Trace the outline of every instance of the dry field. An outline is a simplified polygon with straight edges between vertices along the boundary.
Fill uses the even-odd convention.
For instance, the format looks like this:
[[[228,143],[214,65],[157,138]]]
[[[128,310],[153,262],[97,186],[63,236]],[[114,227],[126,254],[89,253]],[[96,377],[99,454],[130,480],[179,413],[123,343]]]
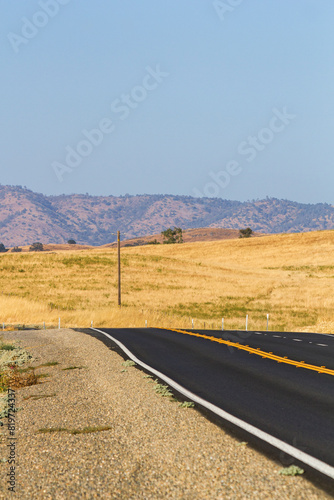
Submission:
[[[57,325],[59,315],[63,327],[87,327],[93,319],[94,326],[131,326],[142,327],[148,320],[148,326],[191,327],[191,317],[197,328],[219,328],[224,316],[226,329],[245,329],[245,315],[249,314],[249,329],[266,329],[266,314],[270,313],[270,330],[305,330],[327,332],[334,332],[334,230],[308,233],[275,235],[258,238],[189,243],[178,245],[153,245],[141,247],[122,248],[122,309],[117,307],[117,257],[115,248],[105,248],[35,253],[0,254],[0,321],[9,324],[42,324],[44,320],[48,326]]]

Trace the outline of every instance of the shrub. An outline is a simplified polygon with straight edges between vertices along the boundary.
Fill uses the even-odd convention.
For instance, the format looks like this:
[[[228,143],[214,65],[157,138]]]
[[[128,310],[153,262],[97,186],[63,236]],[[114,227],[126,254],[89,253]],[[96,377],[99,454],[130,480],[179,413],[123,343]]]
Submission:
[[[170,228],[166,230],[161,232],[161,236],[162,235],[164,240],[163,243],[166,244],[183,243],[183,240],[182,229],[178,227],[174,227],[174,229]]]
[[[20,373],[16,366],[6,371],[1,373],[1,385],[2,389],[7,388],[5,387],[17,388],[30,386],[38,384],[38,378],[36,375],[34,370],[24,373]]]
[[[35,242],[30,246],[29,250],[30,252],[35,251],[35,252],[39,251],[43,251],[44,249],[43,244],[39,242]]]
[[[249,227],[245,228],[247,229],[240,229],[239,232],[239,238],[250,238],[253,233],[252,229]]]
[[[6,249],[3,243],[0,243],[0,253],[4,253],[8,251],[8,249]]]
[[[76,241],[74,239],[70,239],[66,242],[71,245],[76,245]]]
[[[17,246],[14,246],[11,251],[11,252],[15,252],[13,253],[18,252],[22,252],[22,249]]]

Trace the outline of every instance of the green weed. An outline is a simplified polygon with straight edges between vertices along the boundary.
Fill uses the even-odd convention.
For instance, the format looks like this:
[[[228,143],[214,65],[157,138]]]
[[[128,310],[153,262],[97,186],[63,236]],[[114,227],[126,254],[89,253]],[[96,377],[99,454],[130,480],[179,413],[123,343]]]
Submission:
[[[68,366],[70,367],[63,368],[62,371],[72,370],[79,369],[83,369],[87,367],[84,366]]]
[[[179,407],[184,408],[190,408],[195,406],[196,405],[192,402],[186,401],[179,403]]]
[[[23,398],[23,400],[27,400],[31,399],[36,400],[45,398],[54,397],[56,396],[56,393],[48,395],[31,395]]]
[[[291,467],[282,468],[279,472],[280,475],[290,476],[294,476],[303,474],[304,472],[304,470],[294,465],[289,466]]]
[[[38,432],[43,433],[66,432],[67,432],[73,435],[90,433],[106,431],[111,429],[111,427],[109,426],[99,426],[95,427],[89,426],[82,429],[69,429],[60,427],[50,428],[43,428],[38,430]]]
[[[124,362],[122,362],[122,366],[129,367],[134,366],[137,364],[133,361],[131,360],[127,360]]]
[[[170,391],[168,386],[166,385],[160,384],[157,379],[155,382],[154,388],[155,392],[159,394],[164,397],[173,397],[173,393]]]

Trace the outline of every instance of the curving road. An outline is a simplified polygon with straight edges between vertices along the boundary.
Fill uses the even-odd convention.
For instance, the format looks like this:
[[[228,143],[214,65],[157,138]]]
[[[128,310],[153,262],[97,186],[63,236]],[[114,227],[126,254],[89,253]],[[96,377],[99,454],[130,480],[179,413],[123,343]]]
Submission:
[[[231,425],[238,427],[278,450],[281,461],[289,466],[289,457],[293,457],[334,480],[334,336],[308,333],[255,332],[180,330],[147,328],[143,329],[90,329],[90,334],[98,338],[109,346],[116,344],[132,359],[168,383],[182,394],[218,415]]]

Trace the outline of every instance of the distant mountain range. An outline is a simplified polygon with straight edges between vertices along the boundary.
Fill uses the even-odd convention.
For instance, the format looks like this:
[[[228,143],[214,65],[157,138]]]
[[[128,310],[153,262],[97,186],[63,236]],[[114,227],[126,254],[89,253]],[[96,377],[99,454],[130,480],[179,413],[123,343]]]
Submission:
[[[250,226],[254,231],[267,233],[300,232],[328,229],[334,229],[334,207],[326,203],[306,204],[272,198],[243,202],[212,198],[195,198],[188,196],[161,195],[113,196],[93,196],[80,194],[51,196],[46,196],[19,186],[0,186],[0,242],[9,247],[26,245],[39,240],[43,243],[63,243],[72,238],[78,243],[97,246],[106,244],[115,240],[113,233],[120,229],[123,238],[129,239],[159,233],[169,227],[176,226],[184,229],[199,228],[223,228],[238,229]]]

